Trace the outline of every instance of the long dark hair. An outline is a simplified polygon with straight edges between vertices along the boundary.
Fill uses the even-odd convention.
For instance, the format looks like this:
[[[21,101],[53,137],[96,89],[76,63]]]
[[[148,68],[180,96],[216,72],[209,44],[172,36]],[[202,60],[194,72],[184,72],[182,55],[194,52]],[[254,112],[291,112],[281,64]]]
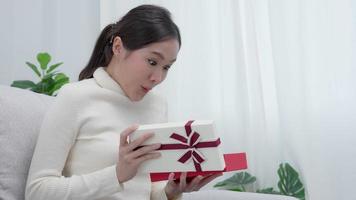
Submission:
[[[179,29],[176,24],[172,21],[170,12],[165,8],[153,5],[141,5],[131,10],[116,23],[107,25],[100,34],[97,40],[93,51],[89,61],[85,68],[81,72],[79,76],[79,80],[92,78],[95,70],[99,67],[106,67],[109,63],[113,55],[112,48],[112,40],[118,35],[121,39],[124,47],[128,50],[134,50],[139,49],[151,43],[162,41],[162,40],[174,38],[178,40],[180,47],[181,45],[181,41]]]

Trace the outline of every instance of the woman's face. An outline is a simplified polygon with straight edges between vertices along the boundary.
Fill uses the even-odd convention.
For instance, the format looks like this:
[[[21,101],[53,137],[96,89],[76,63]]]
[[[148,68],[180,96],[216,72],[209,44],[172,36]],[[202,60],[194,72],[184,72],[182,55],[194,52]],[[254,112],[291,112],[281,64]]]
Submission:
[[[120,37],[116,37],[113,42],[113,56],[107,68],[108,73],[121,87],[131,101],[139,101],[154,87],[162,82],[166,77],[169,69],[176,59],[179,49],[179,42],[175,39],[170,39],[150,44],[140,49],[129,51],[124,48]]]

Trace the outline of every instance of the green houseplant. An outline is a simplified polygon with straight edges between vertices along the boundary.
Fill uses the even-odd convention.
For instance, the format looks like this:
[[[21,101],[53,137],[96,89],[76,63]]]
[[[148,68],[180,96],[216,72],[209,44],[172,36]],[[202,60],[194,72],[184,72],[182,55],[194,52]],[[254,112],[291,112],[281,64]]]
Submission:
[[[34,64],[30,62],[26,62],[26,65],[32,69],[34,73],[38,76],[40,80],[36,83],[32,81],[28,80],[15,80],[11,85],[12,87],[16,87],[24,89],[29,89],[32,91],[52,96],[56,96],[56,91],[60,89],[63,85],[69,82],[68,76],[63,73],[61,73],[57,70],[59,66],[63,64],[62,62],[57,63],[49,66],[48,65],[51,60],[51,56],[46,52],[42,53],[37,53],[37,60],[39,63],[39,68]]]
[[[298,173],[292,166],[287,163],[281,163],[277,172],[279,179],[278,183],[278,187],[279,191],[274,190],[274,188],[270,187],[262,189],[257,189],[256,191],[257,193],[276,194],[291,196],[295,197],[301,200],[305,200],[305,190],[303,185],[300,179]],[[214,187],[234,191],[242,192],[246,192],[246,186],[254,183],[258,179],[247,172],[238,172],[231,177],[215,184]]]

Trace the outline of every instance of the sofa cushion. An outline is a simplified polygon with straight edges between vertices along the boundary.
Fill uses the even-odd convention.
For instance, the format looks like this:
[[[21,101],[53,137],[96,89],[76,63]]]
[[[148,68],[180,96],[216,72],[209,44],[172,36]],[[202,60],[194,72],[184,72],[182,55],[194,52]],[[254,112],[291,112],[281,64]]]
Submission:
[[[39,131],[43,116],[48,106],[52,101],[53,97],[35,93],[31,91],[0,85],[0,167],[0,199],[13,200],[20,200],[24,199],[24,193],[27,176],[33,152]]]

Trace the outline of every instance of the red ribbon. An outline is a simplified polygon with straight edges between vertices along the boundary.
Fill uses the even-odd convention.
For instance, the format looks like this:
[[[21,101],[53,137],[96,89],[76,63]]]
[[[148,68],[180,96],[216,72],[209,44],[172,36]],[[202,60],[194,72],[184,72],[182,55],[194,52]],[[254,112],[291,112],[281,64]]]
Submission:
[[[200,164],[205,161],[203,155],[196,149],[201,148],[206,148],[215,147],[219,146],[220,142],[220,138],[214,141],[211,141],[199,142],[200,134],[194,131],[192,134],[191,124],[195,121],[193,120],[189,121],[185,124],[185,129],[187,137],[180,135],[176,133],[171,134],[170,138],[174,139],[181,142],[182,143],[170,144],[161,144],[161,147],[157,150],[164,150],[185,149],[190,149],[184,153],[178,160],[179,162],[184,163],[188,161],[190,159],[192,159],[194,163],[196,171],[202,171],[201,166]]]

